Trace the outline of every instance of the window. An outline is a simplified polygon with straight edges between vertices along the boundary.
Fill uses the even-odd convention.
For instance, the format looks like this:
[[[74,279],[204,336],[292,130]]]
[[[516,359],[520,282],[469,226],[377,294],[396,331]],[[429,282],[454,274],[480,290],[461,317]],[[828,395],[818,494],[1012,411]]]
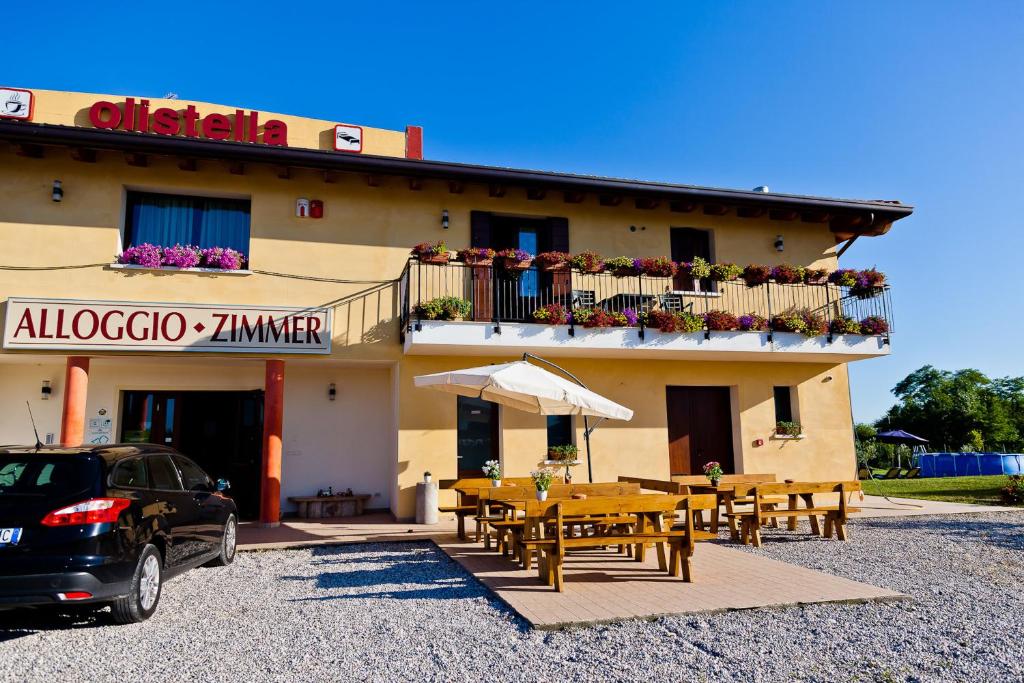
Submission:
[[[250,223],[250,200],[184,196],[154,193],[129,192],[127,198],[124,248],[145,243],[168,247],[178,244],[193,245],[202,248],[222,247],[237,250],[248,257],[249,251]]]
[[[203,470],[198,467],[194,462],[182,456],[174,455],[174,461],[179,469],[185,489],[192,491],[212,491],[214,487],[213,483]]]
[[[786,386],[776,386],[774,389],[774,398],[776,422],[794,422],[793,405],[793,396],[792,387]]]
[[[148,466],[151,478],[152,488],[160,490],[177,491],[183,490],[176,470],[168,455],[155,455],[148,458]]]
[[[112,485],[116,487],[133,488],[147,488],[149,485],[147,475],[147,469],[145,459],[141,457],[127,459],[119,462],[116,466],[111,479]]]
[[[101,478],[100,460],[93,457],[74,457],[64,456],[50,457],[42,455],[27,457],[19,455],[0,455],[0,495],[9,494],[21,494],[45,497],[49,499],[68,498],[77,495],[87,495],[95,489]]]
[[[547,417],[547,444],[548,448],[565,445],[573,444],[573,425],[572,416],[564,415],[552,415]]]
[[[681,228],[673,227],[670,231],[670,238],[671,260],[678,262],[692,262],[695,258],[699,257],[709,262],[713,262],[711,251],[711,231],[693,228]],[[677,290],[688,291],[694,290],[713,291],[711,281],[707,279],[696,281],[692,278],[677,273],[674,279],[674,286]]]

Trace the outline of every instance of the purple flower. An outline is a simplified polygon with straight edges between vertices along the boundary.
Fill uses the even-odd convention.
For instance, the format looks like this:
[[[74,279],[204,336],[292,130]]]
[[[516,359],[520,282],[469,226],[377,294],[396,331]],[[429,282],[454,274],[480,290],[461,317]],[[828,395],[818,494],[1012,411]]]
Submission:
[[[124,250],[118,257],[118,263],[137,265],[149,268],[159,268],[162,263],[162,255],[160,247],[149,243],[145,243],[130,247]]]
[[[633,309],[627,308],[623,309],[622,313],[625,317],[629,326],[637,326],[639,321],[639,316]]]
[[[239,270],[245,261],[244,255],[230,248],[214,247],[201,250],[202,265],[206,267],[227,270]]]
[[[180,268],[190,268],[195,267],[199,264],[201,255],[197,246],[175,244],[173,247],[165,248],[163,252],[163,257],[162,261],[163,265],[172,266]]]

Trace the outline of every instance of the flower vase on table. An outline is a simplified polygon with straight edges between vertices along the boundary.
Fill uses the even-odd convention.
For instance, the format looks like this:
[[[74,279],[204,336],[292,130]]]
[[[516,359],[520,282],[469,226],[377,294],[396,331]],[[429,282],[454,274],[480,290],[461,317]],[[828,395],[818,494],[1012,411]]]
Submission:
[[[556,473],[554,469],[548,467],[544,467],[531,472],[531,477],[535,486],[537,499],[539,501],[545,501],[547,498],[548,490],[554,479]]]
[[[500,487],[502,484],[501,476],[502,476],[500,463],[496,460],[488,460],[483,465],[482,470],[484,475],[491,480],[491,487]]]
[[[538,501],[546,501],[547,499],[548,492],[545,488],[544,490],[537,490],[536,497]]]
[[[711,485],[717,487],[720,483],[723,471],[719,462],[715,461],[710,461],[703,466],[703,470]]]

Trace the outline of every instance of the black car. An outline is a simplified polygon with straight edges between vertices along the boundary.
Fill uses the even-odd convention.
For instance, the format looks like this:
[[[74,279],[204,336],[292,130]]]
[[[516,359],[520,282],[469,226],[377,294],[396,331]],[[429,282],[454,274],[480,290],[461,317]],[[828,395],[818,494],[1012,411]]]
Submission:
[[[148,444],[119,444],[72,448],[0,447],[0,609],[26,606],[108,604],[117,623],[144,621],[156,611],[163,583],[174,575],[203,564],[226,565],[233,561],[236,548],[237,512],[234,502],[222,493],[229,485],[222,480],[215,483],[194,462],[170,448]]]

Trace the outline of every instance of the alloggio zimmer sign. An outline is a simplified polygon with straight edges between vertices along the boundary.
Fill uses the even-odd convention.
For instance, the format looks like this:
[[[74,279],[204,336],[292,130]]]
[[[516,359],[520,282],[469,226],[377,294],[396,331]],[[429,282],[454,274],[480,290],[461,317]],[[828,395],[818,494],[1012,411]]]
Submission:
[[[97,301],[23,298],[10,298],[7,302],[2,347],[11,350],[52,349],[116,351],[218,352],[292,354],[325,354],[331,351],[331,310],[326,308],[309,308]]]

